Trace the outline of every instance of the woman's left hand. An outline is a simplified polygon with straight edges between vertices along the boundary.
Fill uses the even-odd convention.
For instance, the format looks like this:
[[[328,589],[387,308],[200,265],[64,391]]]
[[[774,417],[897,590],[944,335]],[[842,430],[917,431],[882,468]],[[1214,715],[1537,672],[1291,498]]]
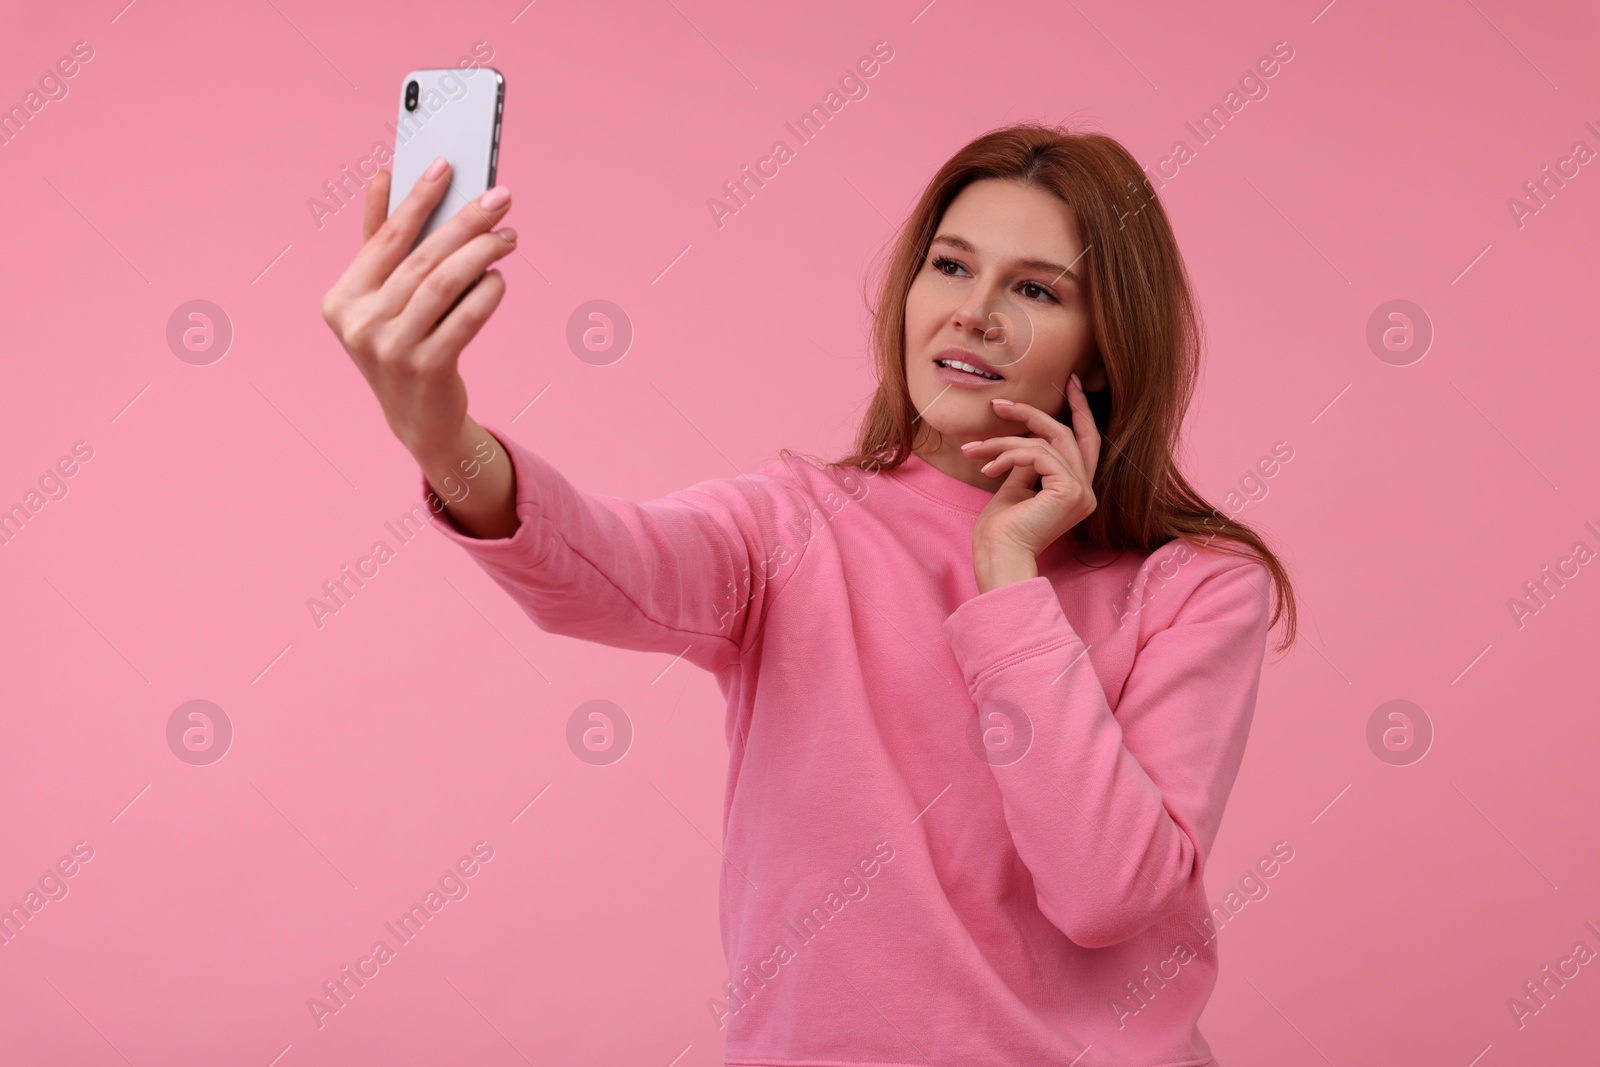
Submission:
[[[1023,423],[1032,436],[1002,436],[969,443],[961,447],[968,457],[989,458],[982,472],[992,476],[1011,472],[978,517],[973,536],[974,573],[981,593],[1011,582],[1037,576],[1036,557],[1045,548],[1093,512],[1097,503],[1091,488],[1102,442],[1076,374],[1069,381],[1067,394],[1073,425],[1066,426],[1039,408],[1023,403],[997,400],[993,405],[997,415]],[[1043,484],[1036,492],[1034,486],[1041,477]]]

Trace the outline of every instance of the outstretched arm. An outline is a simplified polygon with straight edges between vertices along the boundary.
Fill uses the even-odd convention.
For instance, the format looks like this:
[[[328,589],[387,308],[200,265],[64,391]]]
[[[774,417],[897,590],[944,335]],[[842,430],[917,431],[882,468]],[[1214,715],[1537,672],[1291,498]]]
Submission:
[[[412,247],[422,225],[449,185],[449,164],[441,156],[388,216],[389,172],[381,170],[368,187],[361,248],[322,299],[321,313],[377,397],[390,429],[418,461],[432,525],[467,549],[543,629],[629,648],[671,652],[714,670],[736,661],[754,638],[766,603],[787,580],[789,548],[804,551],[786,522],[810,513],[791,485],[767,474],[703,483],[644,505],[582,493],[539,457],[471,419],[459,361],[463,348],[481,329],[505,293],[505,279],[488,265],[512,251],[517,235],[509,228],[494,229],[510,209],[510,191],[498,186],[463,207],[446,224]]]
[[[809,505],[802,491],[785,477],[764,473],[704,481],[643,504],[582,491],[542,458],[501,431],[486,427],[477,452],[440,467],[439,486],[454,498],[441,500],[425,470],[422,487],[434,528],[467,550],[543,630],[619,647],[679,655],[713,672],[737,661],[756,636],[767,605],[793,573],[809,539],[804,536]],[[497,479],[481,497],[477,483],[500,470],[511,488],[511,523],[500,517]],[[475,536],[457,523],[462,513],[480,529],[500,536]],[[466,458],[479,461],[479,474],[467,478]],[[476,499],[485,501],[475,514],[468,508]]]

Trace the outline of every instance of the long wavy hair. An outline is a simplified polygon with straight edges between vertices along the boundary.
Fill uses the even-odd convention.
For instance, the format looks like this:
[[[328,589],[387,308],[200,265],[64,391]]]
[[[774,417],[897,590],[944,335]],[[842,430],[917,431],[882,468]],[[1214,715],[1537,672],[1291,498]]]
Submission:
[[[1187,481],[1175,461],[1182,421],[1193,395],[1203,337],[1189,281],[1169,219],[1139,164],[1123,146],[1108,136],[1029,122],[995,129],[971,141],[941,167],[900,229],[875,303],[868,298],[877,384],[850,454],[828,465],[895,469],[915,450],[920,418],[910,398],[905,367],[905,312],[907,296],[947,207],[968,184],[981,179],[1007,179],[1049,191],[1074,210],[1085,253],[1081,258],[1094,347],[1105,365],[1106,387],[1086,395],[1104,445],[1092,484],[1097,509],[1063,536],[1078,547],[1148,553],[1175,539],[1261,562],[1272,575],[1275,595],[1269,628],[1283,616],[1287,622],[1280,652],[1294,642],[1298,615],[1288,571],[1258,533],[1212,506]]]

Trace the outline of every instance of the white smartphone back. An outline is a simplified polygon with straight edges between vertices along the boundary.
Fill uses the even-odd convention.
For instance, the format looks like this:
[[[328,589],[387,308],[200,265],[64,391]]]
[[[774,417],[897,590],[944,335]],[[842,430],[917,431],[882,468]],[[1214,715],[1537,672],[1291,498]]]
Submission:
[[[426,221],[412,247],[440,227],[468,203],[493,186],[497,167],[499,139],[505,80],[498,70],[483,67],[414,70],[402,82],[388,210],[391,215],[434,159],[442,155],[451,163],[451,187]]]

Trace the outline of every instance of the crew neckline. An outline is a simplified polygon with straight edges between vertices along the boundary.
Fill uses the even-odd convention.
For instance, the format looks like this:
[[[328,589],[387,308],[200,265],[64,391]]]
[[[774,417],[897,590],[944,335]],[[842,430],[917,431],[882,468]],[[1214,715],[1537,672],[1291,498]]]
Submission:
[[[980,514],[993,498],[991,491],[966,483],[934,466],[917,453],[912,452],[892,473],[898,475],[898,481],[907,488],[928,499],[975,515]]]

